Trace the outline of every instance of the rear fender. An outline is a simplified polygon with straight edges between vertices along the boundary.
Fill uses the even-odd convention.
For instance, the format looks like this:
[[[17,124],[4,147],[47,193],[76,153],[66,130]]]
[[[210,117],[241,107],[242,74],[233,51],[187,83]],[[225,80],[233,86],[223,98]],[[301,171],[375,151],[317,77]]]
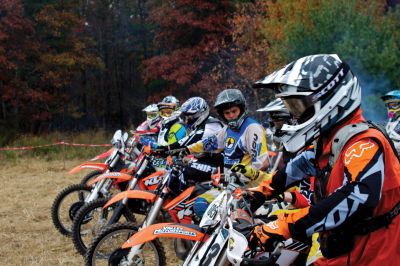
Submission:
[[[89,182],[88,185],[91,186],[100,181],[106,179],[115,179],[117,183],[128,181],[130,181],[133,177],[130,175],[118,172],[109,172],[100,175],[94,179]]]
[[[129,190],[117,194],[113,197],[104,205],[103,209],[104,209],[113,204],[125,198],[132,199],[141,199],[148,200],[152,202],[154,202],[156,195],[152,193],[146,191],[136,190]]]
[[[136,233],[132,236],[122,245],[122,249],[128,248],[148,242],[158,238],[179,238],[194,241],[200,241],[204,238],[205,241],[206,239],[205,235],[198,226],[194,225],[184,225],[177,223],[162,223],[151,225],[143,229]]]
[[[97,170],[106,171],[109,167],[109,165],[108,164],[100,163],[95,163],[87,162],[75,167],[69,171],[69,174],[74,174],[82,170],[89,169],[93,169]]]

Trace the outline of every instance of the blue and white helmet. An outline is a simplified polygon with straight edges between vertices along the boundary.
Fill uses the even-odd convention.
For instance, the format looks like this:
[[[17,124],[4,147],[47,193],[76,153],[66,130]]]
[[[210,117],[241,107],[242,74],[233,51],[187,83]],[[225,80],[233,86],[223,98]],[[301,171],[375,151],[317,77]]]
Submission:
[[[159,115],[159,110],[156,104],[151,104],[149,105],[143,109],[141,110],[144,111],[146,113],[147,123],[150,129],[153,129],[161,119]]]
[[[390,120],[397,120],[400,116],[400,90],[393,90],[381,97],[385,104],[388,111],[388,115]]]
[[[197,128],[204,121],[208,118],[209,114],[209,107],[207,103],[203,98],[199,97],[192,97],[187,100],[182,106],[180,110],[181,112],[181,116],[183,120],[187,125],[193,129]]]
[[[294,125],[285,124],[281,129],[286,132],[283,139],[286,149],[290,152],[296,152],[312,143],[316,138],[322,134],[328,134],[336,125],[354,112],[361,105],[361,89],[357,77],[351,72],[350,67],[335,54],[318,54],[304,57],[292,62],[283,68],[271,74],[254,84],[254,88],[269,88],[275,90],[276,96],[282,99],[285,105],[298,124]]]

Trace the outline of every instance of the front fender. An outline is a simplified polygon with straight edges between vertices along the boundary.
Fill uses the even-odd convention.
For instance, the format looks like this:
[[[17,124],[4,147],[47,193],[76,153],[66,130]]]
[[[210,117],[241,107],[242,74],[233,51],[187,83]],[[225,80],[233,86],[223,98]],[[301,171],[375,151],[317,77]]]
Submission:
[[[103,209],[104,209],[113,204],[125,198],[134,199],[143,199],[147,200],[154,201],[154,200],[156,196],[155,194],[145,191],[137,190],[129,190],[117,194],[113,197],[104,205]]]
[[[114,147],[111,148],[106,152],[96,156],[89,161],[94,161],[109,157],[113,151],[114,149]]]
[[[89,181],[88,185],[91,186],[100,181],[106,179],[117,179],[117,183],[118,182],[130,181],[133,177],[130,175],[118,172],[108,172],[110,173],[105,173],[100,175],[94,179]]]
[[[132,236],[122,245],[122,249],[128,248],[151,241],[157,238],[180,238],[188,240],[197,241],[204,241],[208,238],[203,236],[205,235],[201,230],[199,226],[193,225],[184,225],[177,223],[162,223],[151,225],[139,231]]]
[[[75,167],[71,170],[70,169],[69,174],[74,174],[82,170],[89,169],[93,169],[105,171],[107,170],[109,166],[108,164],[100,163],[95,163],[87,162]]]

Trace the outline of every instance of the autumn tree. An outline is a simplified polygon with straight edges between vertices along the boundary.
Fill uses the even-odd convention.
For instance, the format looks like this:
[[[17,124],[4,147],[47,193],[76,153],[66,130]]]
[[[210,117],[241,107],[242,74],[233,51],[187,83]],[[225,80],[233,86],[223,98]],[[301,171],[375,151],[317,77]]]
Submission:
[[[156,25],[155,32],[155,50],[152,51],[153,55],[150,59],[145,61],[144,79],[149,89],[149,95],[153,95],[152,99],[156,100],[167,94],[174,94],[186,98],[190,96],[197,95],[213,99],[215,94],[225,86],[235,84],[236,73],[234,73],[234,53],[232,53],[232,29],[229,21],[235,8],[231,1],[178,0],[173,2],[164,1],[150,13],[149,19]]]
[[[41,90],[36,90],[32,83],[31,77],[31,73],[35,71],[34,67],[35,59],[37,58],[38,44],[35,39],[35,33],[33,25],[31,21],[24,17],[24,11],[20,0],[5,0],[0,2],[0,93],[1,97],[0,126],[4,129],[0,129],[6,133],[5,129],[25,128],[29,129],[31,125],[31,121],[47,119],[48,113],[46,109],[43,105],[47,101],[48,94]]]

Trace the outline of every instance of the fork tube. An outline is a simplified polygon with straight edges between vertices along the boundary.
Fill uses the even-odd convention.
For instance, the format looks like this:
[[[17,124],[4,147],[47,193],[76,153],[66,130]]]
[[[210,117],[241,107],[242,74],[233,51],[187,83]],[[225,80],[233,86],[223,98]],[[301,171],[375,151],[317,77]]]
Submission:
[[[141,227],[142,228],[144,228],[150,225],[152,225],[160,212],[161,209],[164,201],[164,197],[161,195],[156,201],[150,211],[146,219]]]
[[[86,197],[85,202],[87,203],[93,200],[98,198],[99,191],[100,191],[104,184],[106,180],[104,179],[94,185],[96,186],[91,190],[90,194]]]

